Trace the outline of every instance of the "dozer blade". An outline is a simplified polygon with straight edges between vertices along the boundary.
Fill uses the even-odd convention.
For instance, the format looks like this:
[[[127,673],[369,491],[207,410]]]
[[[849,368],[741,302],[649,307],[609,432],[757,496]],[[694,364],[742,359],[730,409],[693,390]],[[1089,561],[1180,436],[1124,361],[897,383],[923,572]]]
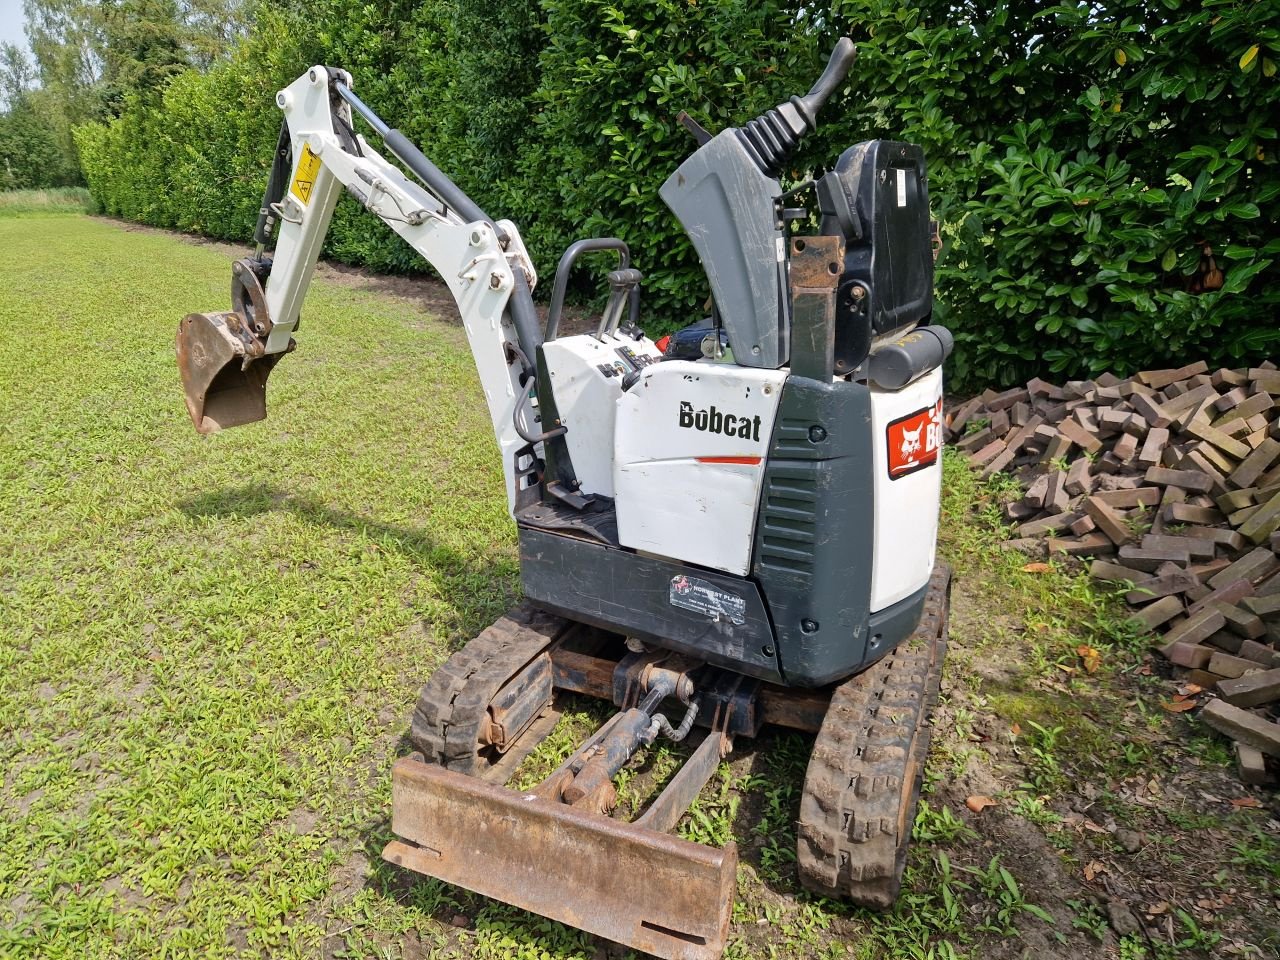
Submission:
[[[668,960],[706,960],[720,956],[726,941],[736,882],[737,851],[734,843],[718,850],[527,793],[520,793],[434,765],[404,757],[393,768],[392,831],[407,842],[392,840],[382,854],[391,862]]]
[[[224,313],[192,313],[180,322],[176,338],[177,355],[188,411],[199,434],[210,434],[222,429],[266,419],[266,381],[281,354],[262,356],[262,343],[248,333],[241,314],[233,311]]]

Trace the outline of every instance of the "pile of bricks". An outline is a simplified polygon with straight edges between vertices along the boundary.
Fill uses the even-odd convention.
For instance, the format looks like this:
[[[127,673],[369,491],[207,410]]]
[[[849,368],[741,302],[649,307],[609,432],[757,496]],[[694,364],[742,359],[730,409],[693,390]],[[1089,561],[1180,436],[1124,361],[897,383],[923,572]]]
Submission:
[[[1094,578],[1131,583],[1127,596],[1138,628],[1152,634],[1159,652],[1187,672],[1186,682],[1215,696],[1200,713],[1200,719],[1235,740],[1242,778],[1251,783],[1269,783],[1264,755],[1280,758],[1280,506],[1280,371],[1271,362],[1255,368],[1209,370],[1203,362],[1176,369],[1145,371],[1125,380],[1109,375],[1057,386],[1039,379],[1003,392],[989,391],[958,407],[948,419],[949,438],[986,477],[1004,471],[1019,477],[1026,494],[1005,508],[1017,536],[1006,545],[1033,555],[1081,556]]]

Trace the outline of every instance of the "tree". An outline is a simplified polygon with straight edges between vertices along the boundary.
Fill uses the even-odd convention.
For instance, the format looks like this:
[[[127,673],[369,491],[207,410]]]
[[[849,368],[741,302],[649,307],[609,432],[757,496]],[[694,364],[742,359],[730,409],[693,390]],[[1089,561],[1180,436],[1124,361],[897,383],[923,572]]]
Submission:
[[[104,0],[101,5],[103,29],[103,98],[108,111],[117,114],[126,97],[133,94],[146,98],[151,96],[188,65],[183,43],[183,27],[179,24],[177,4],[172,0]]]
[[[37,75],[35,66],[24,50],[16,44],[6,42],[0,45],[0,104],[6,109],[12,109],[34,85]]]

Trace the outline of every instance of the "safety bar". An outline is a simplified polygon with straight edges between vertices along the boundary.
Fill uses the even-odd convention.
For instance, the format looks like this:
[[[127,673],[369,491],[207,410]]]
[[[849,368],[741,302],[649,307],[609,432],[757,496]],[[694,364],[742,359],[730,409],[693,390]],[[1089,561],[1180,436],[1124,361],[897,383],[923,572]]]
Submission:
[[[544,337],[544,342],[553,341],[557,336],[570,272],[578,259],[583,254],[615,249],[619,254],[619,270],[627,270],[630,266],[629,249],[626,243],[619,238],[601,238],[586,238],[575,242],[566,249],[557,267]],[[629,321],[634,326],[639,324],[639,287],[632,287],[629,298]]]

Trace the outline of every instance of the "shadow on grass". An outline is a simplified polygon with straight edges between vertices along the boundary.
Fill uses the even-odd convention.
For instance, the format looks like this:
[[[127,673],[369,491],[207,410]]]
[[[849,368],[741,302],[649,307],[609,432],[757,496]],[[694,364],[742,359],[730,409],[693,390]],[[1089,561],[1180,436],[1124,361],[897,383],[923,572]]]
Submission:
[[[382,522],[331,507],[312,498],[296,495],[272,486],[256,484],[204,492],[178,504],[180,511],[194,519],[244,519],[277,512],[288,512],[312,524],[321,525],[358,534],[410,560],[418,568],[438,579],[441,599],[454,613],[453,622],[446,624],[450,638],[469,638],[519,601],[517,564],[512,556],[490,549],[467,555],[439,542],[427,531]],[[450,651],[462,645],[454,639],[448,644]]]

